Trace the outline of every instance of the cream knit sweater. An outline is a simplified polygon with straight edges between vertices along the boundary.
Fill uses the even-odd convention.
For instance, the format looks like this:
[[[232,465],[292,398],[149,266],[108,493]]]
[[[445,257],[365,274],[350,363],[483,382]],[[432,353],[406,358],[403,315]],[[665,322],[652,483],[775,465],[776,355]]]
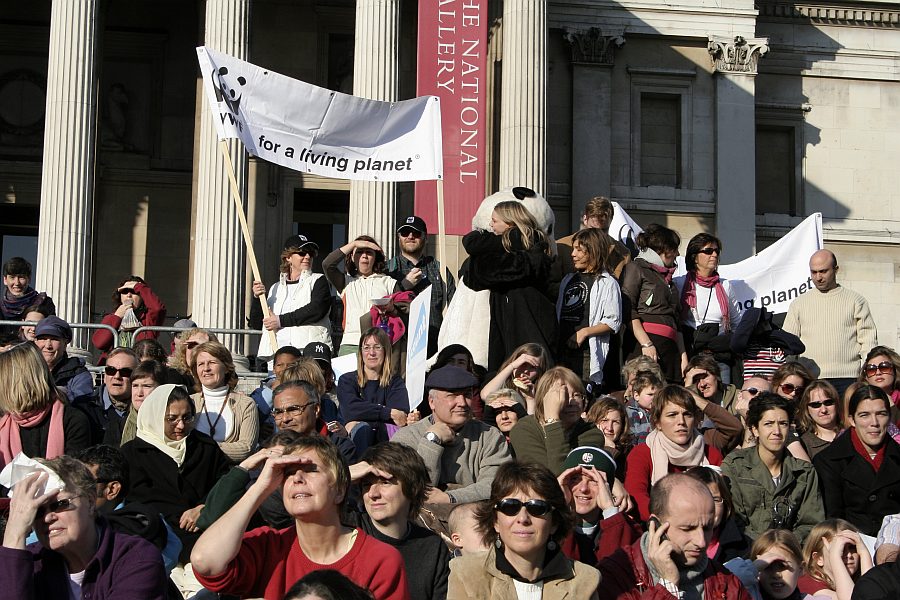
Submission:
[[[814,361],[821,370],[820,378],[854,378],[858,376],[861,363],[867,352],[877,344],[877,332],[867,301],[861,294],[840,286],[824,293],[815,288],[803,294],[792,303],[784,323],[783,329],[800,337],[807,349],[803,356]]]

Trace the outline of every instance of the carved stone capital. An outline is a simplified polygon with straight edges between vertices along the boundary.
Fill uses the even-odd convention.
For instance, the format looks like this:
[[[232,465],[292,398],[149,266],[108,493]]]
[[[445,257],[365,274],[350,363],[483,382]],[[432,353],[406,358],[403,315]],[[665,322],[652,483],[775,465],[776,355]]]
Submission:
[[[716,36],[709,36],[708,49],[714,64],[715,70],[719,72],[757,74],[758,59],[769,51],[768,38],[752,38],[748,39],[741,36],[731,38]]]
[[[564,33],[564,37],[571,47],[571,58],[573,63],[582,63],[611,66],[614,61],[615,49],[624,46],[625,40],[622,33],[608,34],[595,27],[587,29],[567,29]]]

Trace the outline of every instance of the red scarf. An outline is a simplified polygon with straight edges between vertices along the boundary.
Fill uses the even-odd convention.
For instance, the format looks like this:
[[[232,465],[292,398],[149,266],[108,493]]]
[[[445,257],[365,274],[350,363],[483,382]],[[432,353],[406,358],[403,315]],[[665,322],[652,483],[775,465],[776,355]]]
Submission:
[[[850,428],[850,432],[852,443],[857,453],[863,457],[874,469],[877,473],[883,461],[885,452],[885,444],[883,443],[881,447],[876,453],[874,458],[871,457],[867,449],[863,445],[854,428]]]
[[[730,330],[729,307],[729,302],[725,291],[717,272],[710,276],[702,276],[693,271],[689,271],[686,276],[681,299],[687,310],[696,309],[697,304],[696,289],[696,285],[706,288],[715,288],[716,297],[723,317],[723,322],[726,331]],[[697,323],[698,326],[702,323]]]
[[[46,453],[41,458],[55,458],[65,453],[63,418],[64,407],[61,401],[55,399],[51,404],[43,409],[25,413],[10,413],[0,418],[0,456],[4,465],[9,463],[22,449],[20,427],[34,427],[42,423],[49,413],[50,423]]]
[[[659,266],[647,261],[647,264],[654,270],[661,274],[664,278],[667,284],[671,283],[673,275],[676,269],[675,267],[663,267]]]

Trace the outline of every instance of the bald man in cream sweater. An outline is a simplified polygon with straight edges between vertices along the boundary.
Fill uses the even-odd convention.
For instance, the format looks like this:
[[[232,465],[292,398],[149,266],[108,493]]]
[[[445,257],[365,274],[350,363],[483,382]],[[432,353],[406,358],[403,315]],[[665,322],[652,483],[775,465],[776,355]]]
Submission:
[[[877,344],[877,330],[866,299],[858,293],[841,286],[835,280],[839,268],[836,257],[831,251],[822,249],[814,253],[809,262],[811,275],[815,288],[798,297],[791,305],[782,329],[800,337],[807,349],[803,356],[815,362],[821,371],[819,377],[831,381],[841,394],[858,376],[861,363],[868,351]]]

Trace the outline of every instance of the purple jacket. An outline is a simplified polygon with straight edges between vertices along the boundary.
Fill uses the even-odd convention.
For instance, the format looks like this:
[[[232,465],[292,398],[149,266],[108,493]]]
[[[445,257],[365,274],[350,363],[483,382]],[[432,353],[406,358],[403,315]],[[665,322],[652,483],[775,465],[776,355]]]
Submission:
[[[93,600],[117,600],[128,598],[147,600],[165,600],[166,578],[159,550],[145,539],[113,531],[104,520],[98,519],[100,539],[98,550],[87,566],[82,588],[82,598]],[[22,550],[0,547],[0,600],[28,600],[69,598],[69,581],[64,559],[57,552],[43,548],[40,543],[35,543]]]

